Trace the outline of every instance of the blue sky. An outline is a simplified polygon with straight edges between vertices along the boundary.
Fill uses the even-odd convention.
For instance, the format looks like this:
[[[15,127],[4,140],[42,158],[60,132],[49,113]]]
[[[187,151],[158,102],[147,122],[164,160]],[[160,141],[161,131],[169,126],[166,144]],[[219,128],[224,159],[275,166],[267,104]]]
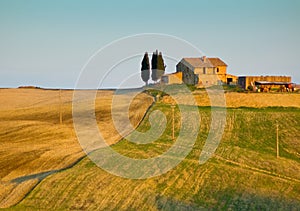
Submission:
[[[7,0],[0,0],[0,87],[16,87],[20,85],[35,85],[45,87],[51,87],[74,88],[81,69],[91,55],[100,48],[115,40],[123,37],[141,33],[161,33],[176,36],[188,41],[197,47],[208,56],[216,56],[222,58],[229,66],[227,72],[238,75],[291,75],[294,82],[300,83],[300,41],[299,37],[300,33],[300,1],[296,0],[279,1],[275,0],[259,0],[245,1],[237,0],[203,1],[199,0],[191,1],[140,1],[136,0],[128,1],[95,1],[57,0],[47,1],[29,0],[25,1]],[[168,64],[167,72],[173,72],[176,68]],[[115,87],[114,81],[107,86]],[[135,68],[139,71],[139,63]],[[141,84],[140,80],[137,85]]]

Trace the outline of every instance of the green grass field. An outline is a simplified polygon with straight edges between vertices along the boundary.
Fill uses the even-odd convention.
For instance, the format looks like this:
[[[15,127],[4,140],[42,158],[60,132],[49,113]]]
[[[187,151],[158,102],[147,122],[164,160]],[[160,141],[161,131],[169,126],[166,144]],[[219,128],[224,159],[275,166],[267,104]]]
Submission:
[[[227,110],[227,121],[221,142],[215,154],[209,161],[202,165],[199,164],[199,156],[208,134],[210,122],[210,107],[198,107],[201,115],[201,126],[197,140],[191,152],[178,166],[163,175],[141,180],[127,179],[112,175],[99,168],[87,157],[83,159],[73,167],[51,175],[38,184],[19,204],[7,210],[157,210],[197,210],[203,208],[221,210],[300,210],[300,108],[271,107],[265,108],[231,108]],[[172,115],[170,106],[162,103],[157,103],[150,110],[138,128],[139,131],[146,131],[150,126],[148,121],[149,113],[157,109],[165,113],[167,117],[167,128],[162,136],[152,144],[138,145],[130,142],[125,139],[113,145],[113,149],[126,156],[136,158],[147,158],[157,156],[171,147],[173,143],[172,136]],[[279,137],[280,157],[276,159],[276,123],[279,123]],[[180,123],[176,117],[175,126],[177,136]],[[175,116],[179,117],[180,113],[176,110]]]

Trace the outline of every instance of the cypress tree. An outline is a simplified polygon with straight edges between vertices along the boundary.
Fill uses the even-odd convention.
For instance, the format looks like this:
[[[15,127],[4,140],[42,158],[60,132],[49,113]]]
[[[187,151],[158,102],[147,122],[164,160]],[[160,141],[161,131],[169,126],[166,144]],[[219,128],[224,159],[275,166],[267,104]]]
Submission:
[[[153,51],[151,62],[151,66],[152,72],[151,77],[153,81],[157,82],[158,78],[159,80],[157,73],[157,64],[158,56],[158,52],[157,49],[154,53]]]
[[[164,61],[162,55],[162,53],[160,52],[157,58],[157,78],[160,79],[165,72],[165,66]]]
[[[141,76],[142,80],[146,83],[146,87],[148,85],[148,81],[150,77],[150,67],[148,54],[147,51],[144,55],[141,65]]]

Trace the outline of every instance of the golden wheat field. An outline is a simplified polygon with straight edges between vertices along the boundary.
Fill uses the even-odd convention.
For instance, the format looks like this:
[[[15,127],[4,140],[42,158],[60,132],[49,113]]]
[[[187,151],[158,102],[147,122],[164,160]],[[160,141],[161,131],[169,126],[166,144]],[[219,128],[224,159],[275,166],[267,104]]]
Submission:
[[[226,106],[231,108],[240,107],[252,107],[256,108],[277,106],[278,107],[300,107],[300,95],[297,93],[246,93],[228,92],[223,95],[225,98]],[[198,106],[210,106],[211,104],[210,98],[212,98],[215,96],[220,97],[220,95],[213,92],[210,96],[206,91],[196,91],[192,93]],[[166,103],[171,103],[172,100],[170,96],[164,96],[162,100]],[[182,95],[179,98],[180,100],[189,104],[186,96]],[[222,106],[223,104],[216,102],[214,106]]]
[[[99,168],[87,158],[77,139],[72,118],[72,104],[73,90],[16,89],[0,89],[0,208],[10,208],[14,210],[100,210],[107,209],[136,210],[140,209],[155,210],[197,210],[203,207],[210,208],[233,209],[237,207],[248,208],[250,203],[257,203],[257,209],[266,202],[267,208],[279,206],[286,208],[300,207],[299,202],[300,185],[299,164],[300,153],[299,120],[300,94],[276,93],[225,93],[226,103],[232,110],[228,111],[227,122],[222,142],[214,158],[203,166],[199,166],[197,159],[210,125],[210,116],[206,108],[200,109],[202,125],[194,151],[179,165],[165,175],[144,180],[134,180],[121,178],[110,174]],[[138,148],[123,140],[111,116],[112,101],[115,95],[114,90],[102,90],[97,92],[95,103],[95,115],[99,129],[108,144],[119,143],[113,146],[125,155],[147,157],[147,153],[151,154],[150,147]],[[165,96],[159,103],[155,104],[152,96],[132,90],[119,93],[116,110],[119,122],[128,117],[134,129],[141,124],[141,130],[147,130],[148,122],[141,121],[149,117],[148,110],[152,106],[166,112],[169,119],[172,115],[169,106],[172,101],[171,97]],[[277,160],[274,154],[273,138],[274,140],[273,125],[276,119],[283,127],[280,137],[282,141],[281,158]],[[170,145],[170,133],[166,133],[154,146],[154,155]],[[207,93],[196,91],[193,93],[198,106],[206,107],[210,105]],[[134,99],[130,102],[129,113],[122,112],[130,98]],[[291,110],[276,108],[263,109],[267,107],[291,107]],[[125,126],[122,130],[129,135],[130,129]],[[62,124],[60,124],[60,111],[62,111]],[[255,110],[244,109],[238,107],[249,107]],[[185,96],[179,94],[183,101]],[[83,94],[90,92],[81,90]],[[176,128],[180,124],[176,121]]]
[[[62,90],[60,95],[59,90],[25,89],[0,89],[0,193],[0,207],[8,207],[20,201],[39,181],[52,172],[65,168],[73,164],[85,155],[78,142],[74,130],[72,119],[72,101],[73,91],[69,90]],[[110,113],[113,91],[97,91],[95,111],[98,125],[106,141],[110,144],[114,143],[122,137],[115,128],[111,118]],[[144,94],[140,94],[131,101],[129,118],[134,127],[137,125],[153,101],[150,96]],[[119,105],[120,109],[125,106],[127,99],[135,93],[128,93],[120,96]],[[62,109],[62,124],[60,124],[60,109]]]

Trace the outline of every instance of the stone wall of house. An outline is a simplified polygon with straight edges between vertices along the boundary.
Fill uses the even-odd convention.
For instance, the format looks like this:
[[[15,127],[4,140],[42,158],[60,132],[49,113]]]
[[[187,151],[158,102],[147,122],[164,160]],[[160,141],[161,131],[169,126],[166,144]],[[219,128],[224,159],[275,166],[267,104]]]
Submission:
[[[186,84],[191,85],[195,85],[197,81],[196,75],[194,73],[192,69],[187,66],[188,65],[181,63],[183,62],[179,62],[176,66],[176,72],[182,72],[182,81]]]
[[[161,79],[161,82],[165,84],[182,84],[182,72],[175,72],[177,73],[163,75]]]
[[[219,78],[217,74],[206,74],[208,75],[203,75],[199,76],[199,80],[197,86],[198,87],[208,87],[210,86],[219,84]]]
[[[194,69],[194,73],[200,75],[207,74],[209,75],[216,74],[216,68],[207,67],[205,68],[196,68]]]
[[[176,66],[176,72],[182,72],[187,71],[192,69],[190,68],[186,65],[181,62],[179,62]]]
[[[217,66],[217,74],[218,74],[222,75],[227,74],[227,66]]]
[[[188,70],[182,72],[182,80],[185,84],[190,85],[194,85],[198,83],[198,79],[196,75],[195,75],[193,71],[188,69]]]

